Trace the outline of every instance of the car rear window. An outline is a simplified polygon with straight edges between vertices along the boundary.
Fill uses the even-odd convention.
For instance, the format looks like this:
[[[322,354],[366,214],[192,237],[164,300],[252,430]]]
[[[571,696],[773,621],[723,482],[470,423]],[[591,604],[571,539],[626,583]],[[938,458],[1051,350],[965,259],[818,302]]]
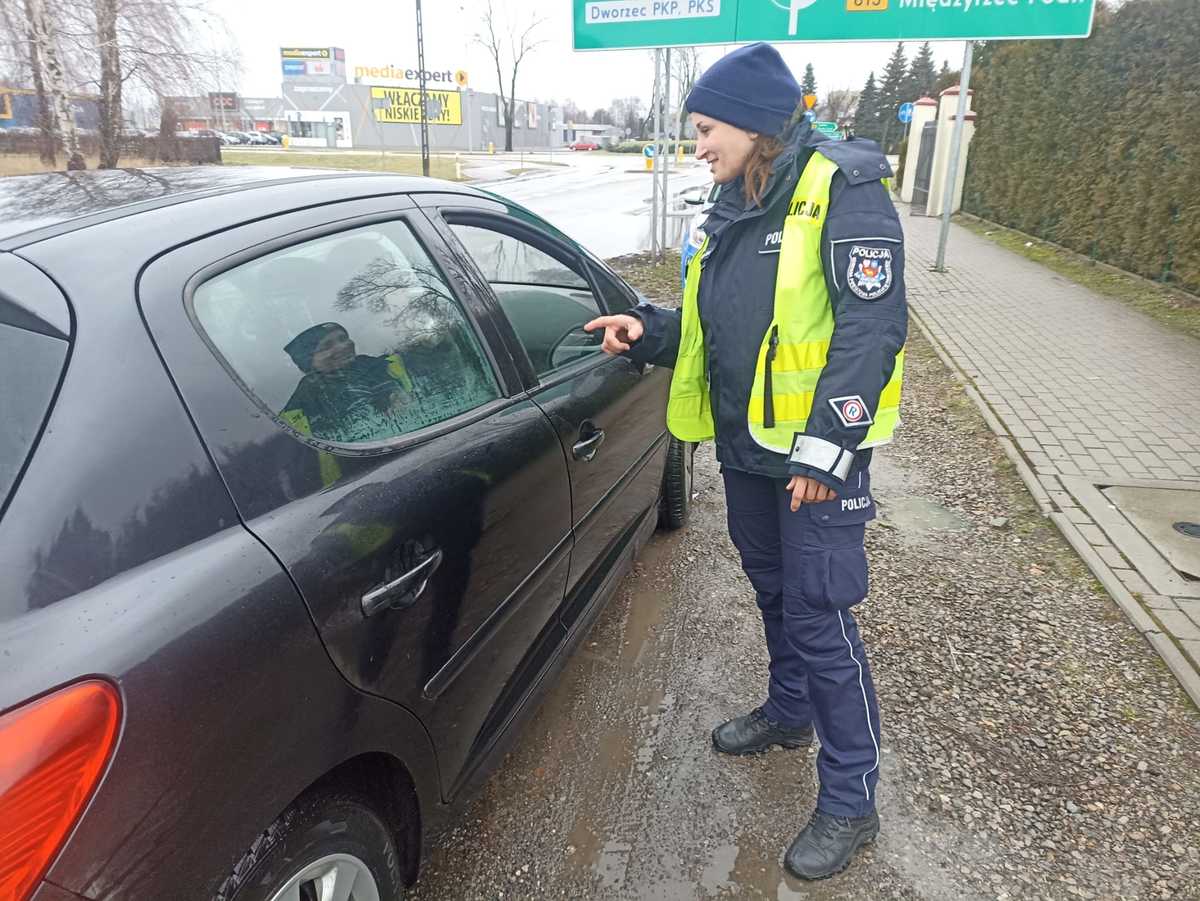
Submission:
[[[31,449],[49,408],[62,370],[68,347],[66,341],[0,323],[0,421],[4,424],[0,431],[0,509],[2,509]]]

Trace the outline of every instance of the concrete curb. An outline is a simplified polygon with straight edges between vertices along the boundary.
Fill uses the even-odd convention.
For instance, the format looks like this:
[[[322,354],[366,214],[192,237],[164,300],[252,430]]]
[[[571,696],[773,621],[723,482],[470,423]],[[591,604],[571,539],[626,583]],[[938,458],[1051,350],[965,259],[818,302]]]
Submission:
[[[1168,667],[1178,680],[1197,707],[1200,708],[1200,677],[1187,659],[1166,634],[1159,632],[1146,634],[1146,638],[1161,656]]]
[[[1064,513],[1056,512],[1049,516],[1071,546],[1092,571],[1138,632],[1145,634],[1159,632],[1159,628],[1142,607],[1132,593],[1128,591],[1112,571],[1092,548],[1082,534],[1070,521]]]
[[[1006,428],[974,386],[972,381],[954,361],[919,314],[910,307],[910,315],[939,358],[947,367],[984,418],[1042,512],[1047,515],[1077,554],[1099,581],[1133,627],[1159,655],[1195,705],[1200,709],[1200,675],[1168,635],[1164,633],[1138,600],[1122,583],[1091,546],[1084,536],[1057,506],[1025,459]]]
[[[1054,504],[1045,488],[1039,480],[1037,476],[1024,459],[1015,443],[1011,438],[998,434],[997,438],[1006,455],[1013,464],[1022,480],[1044,515],[1049,516],[1053,515],[1055,508]],[[981,399],[976,403],[983,403]]]
[[[1132,624],[1159,654],[1196,706],[1200,709],[1200,676],[1168,635],[1163,632],[1133,595],[1129,592],[1112,571],[1100,558],[1087,541],[1065,514],[1055,512],[1050,516],[1066,539],[1101,582]]]

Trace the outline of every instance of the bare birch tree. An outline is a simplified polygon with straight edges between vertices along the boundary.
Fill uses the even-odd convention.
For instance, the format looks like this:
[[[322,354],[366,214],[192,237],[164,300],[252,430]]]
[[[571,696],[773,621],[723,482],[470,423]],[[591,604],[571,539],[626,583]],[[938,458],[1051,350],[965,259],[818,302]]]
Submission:
[[[59,147],[67,159],[67,169],[81,169],[87,167],[80,148],[71,100],[68,95],[66,72],[59,47],[59,33],[51,18],[46,0],[25,0],[26,21],[32,66],[36,77],[40,73],[46,104],[46,108],[57,121],[49,124],[56,125]]]
[[[839,126],[852,121],[858,104],[859,92],[851,89],[840,89],[828,91],[824,103],[818,107],[818,118],[837,123]]]
[[[56,121],[46,93],[36,46],[30,41],[24,0],[0,0],[0,55],[4,64],[0,69],[0,78],[12,85],[20,87],[32,84],[35,91],[38,111],[37,124],[40,134],[39,145],[39,155],[43,163],[50,167],[56,166],[58,142]]]
[[[0,0],[0,84],[23,86],[29,84],[29,61],[23,23],[24,11],[22,0]]]
[[[115,167],[119,161],[125,120],[124,104],[127,88],[142,98],[197,93],[237,84],[240,79],[240,61],[230,47],[237,46],[221,18],[209,11],[207,0],[42,0],[58,5],[62,21],[63,42],[80,61],[78,70],[88,73],[81,85],[100,92],[100,167]]]
[[[60,152],[66,157],[69,169],[85,167],[70,94],[82,90],[99,93],[100,167],[116,167],[120,157],[125,118],[124,105],[128,89],[143,100],[227,88],[240,81],[240,61],[230,47],[237,47],[222,19],[209,11],[208,0],[0,0],[0,49],[18,78],[31,80],[38,100],[41,157],[47,165],[55,166]]]
[[[119,0],[94,0],[96,28],[96,39],[95,44],[100,64],[100,99],[99,104],[100,168],[116,168],[119,159],[123,112],[122,97],[123,83],[118,32]]]
[[[677,125],[677,136],[680,141],[684,138],[687,113],[685,106],[686,99],[702,71],[698,49],[694,47],[679,47],[672,50],[672,74],[678,89],[678,104],[675,114]]]
[[[496,69],[501,105],[504,110],[505,138],[505,151],[512,151],[512,132],[515,110],[516,81],[520,64],[531,51],[544,44],[544,40],[534,39],[534,32],[545,22],[544,18],[535,16],[521,31],[513,21],[499,22],[493,6],[493,0],[488,0],[483,19],[483,30],[475,35],[475,41],[489,51]],[[505,93],[505,74],[508,70],[508,91]]]

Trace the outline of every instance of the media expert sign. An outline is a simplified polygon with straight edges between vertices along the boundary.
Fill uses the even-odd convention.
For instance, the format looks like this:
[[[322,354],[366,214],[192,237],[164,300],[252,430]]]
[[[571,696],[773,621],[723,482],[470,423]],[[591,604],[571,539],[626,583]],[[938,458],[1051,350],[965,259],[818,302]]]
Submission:
[[[421,110],[421,92],[417,89],[382,87],[371,87],[372,107],[376,121],[385,124],[418,124],[422,121]],[[427,123],[441,125],[462,125],[461,98],[459,92],[441,91],[426,91],[427,103]]]
[[[1096,0],[573,0],[575,50],[594,50],[763,41],[875,41],[957,39],[1009,39],[1086,37],[1090,34]]]
[[[280,54],[283,59],[299,59],[326,60],[334,58],[344,62],[344,56],[339,48],[281,48]]]
[[[354,81],[371,80],[419,82],[422,71],[418,69],[401,67],[389,64],[385,66],[371,66],[355,65],[353,71]],[[427,82],[455,84],[461,87],[467,87],[470,78],[465,70],[425,70],[424,75]]]

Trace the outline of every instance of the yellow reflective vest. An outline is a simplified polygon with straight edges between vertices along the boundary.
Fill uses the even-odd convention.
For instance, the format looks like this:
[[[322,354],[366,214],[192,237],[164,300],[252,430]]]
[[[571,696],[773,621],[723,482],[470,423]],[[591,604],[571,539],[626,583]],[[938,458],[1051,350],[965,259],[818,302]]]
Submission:
[[[784,221],[776,281],[772,321],[762,339],[747,414],[748,429],[756,444],[784,455],[792,451],[797,433],[804,433],[834,330],[834,317],[821,259],[821,236],[829,202],[830,186],[838,165],[819,153],[813,153],[801,173]],[[688,265],[684,290],[679,347],[669,394],[667,421],[670,432],[682,441],[712,440],[715,431],[710,398],[704,335],[698,307],[699,288],[708,238]],[[871,447],[889,442],[898,423],[904,356],[900,351],[888,384],[883,388],[873,420],[858,448]]]

